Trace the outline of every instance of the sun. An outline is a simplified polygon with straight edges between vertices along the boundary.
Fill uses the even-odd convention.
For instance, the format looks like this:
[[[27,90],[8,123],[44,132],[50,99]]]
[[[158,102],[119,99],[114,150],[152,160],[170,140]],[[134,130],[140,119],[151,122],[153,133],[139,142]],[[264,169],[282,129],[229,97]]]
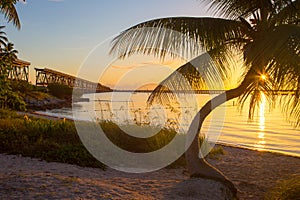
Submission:
[[[266,80],[267,78],[267,76],[263,74],[259,77],[263,80]]]

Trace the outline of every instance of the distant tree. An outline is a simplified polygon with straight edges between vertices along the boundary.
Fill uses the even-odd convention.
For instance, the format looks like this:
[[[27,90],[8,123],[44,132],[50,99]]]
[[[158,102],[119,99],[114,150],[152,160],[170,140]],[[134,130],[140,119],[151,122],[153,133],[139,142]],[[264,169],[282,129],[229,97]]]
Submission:
[[[17,92],[13,91],[9,80],[8,79],[8,72],[12,69],[14,62],[17,58],[17,55],[18,51],[14,49],[14,45],[12,43],[8,42],[9,43],[5,43],[3,48],[1,48],[0,55],[0,108],[5,109],[24,110],[26,109],[26,105],[24,101],[20,95]]]
[[[14,44],[13,44],[9,42],[6,44],[5,44],[0,53],[1,65],[1,74],[7,78],[8,72],[8,71],[12,69],[14,61],[18,58],[17,57],[18,51],[14,49]]]
[[[11,63],[17,59],[17,56],[18,52],[15,48],[14,50],[14,44],[9,42],[5,44],[3,50],[2,48],[2,52],[0,54],[2,59],[6,62],[7,62]]]
[[[204,158],[199,158],[199,149],[198,140],[201,127],[207,116],[217,107],[227,101],[238,97],[242,106],[246,99],[250,99],[249,117],[252,117],[256,107],[260,104],[263,94],[271,104],[275,97],[273,91],[283,89],[295,89],[297,94],[288,96],[284,101],[288,115],[295,117],[299,126],[300,122],[300,28],[299,24],[300,6],[300,0],[201,0],[209,4],[215,13],[225,18],[179,17],[157,19],[141,23],[128,29],[115,38],[113,42],[112,52],[123,58],[136,53],[149,54],[164,58],[166,54],[166,50],[177,49],[183,56],[195,50],[184,38],[190,38],[206,50],[215,63],[197,64],[197,60],[201,60],[201,55],[177,69],[176,73],[172,74],[157,87],[149,98],[150,104],[156,98],[167,99],[170,94],[165,92],[168,86],[175,88],[179,86],[179,75],[185,77],[193,89],[201,89],[204,79],[198,71],[205,66],[205,75],[212,82],[217,79],[216,67],[225,80],[231,69],[229,60],[235,60],[232,52],[240,53],[243,58],[243,68],[245,72],[239,86],[224,93],[214,98],[216,103],[209,101],[201,108],[191,124],[189,132],[194,129],[199,131],[186,154],[188,169],[192,177],[203,177],[227,181],[223,174],[206,162]],[[179,32],[183,35],[170,34],[162,29],[167,29]]]

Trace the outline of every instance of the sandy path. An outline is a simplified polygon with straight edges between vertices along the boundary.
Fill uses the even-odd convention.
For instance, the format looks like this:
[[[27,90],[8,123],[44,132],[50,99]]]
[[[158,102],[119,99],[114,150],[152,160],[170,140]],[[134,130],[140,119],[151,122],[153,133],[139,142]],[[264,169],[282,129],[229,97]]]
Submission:
[[[159,171],[145,174],[128,174],[112,170],[103,171],[100,169],[86,168],[60,163],[48,163],[44,161],[16,156],[0,154],[0,199],[186,199],[192,199],[193,193],[188,198],[184,196],[180,190],[182,183],[189,178],[183,169],[163,169]],[[300,158],[296,158],[277,154],[259,152],[229,147],[223,147],[227,154],[222,156],[221,160],[215,160],[211,161],[232,180],[239,190],[239,195],[240,199],[262,199],[266,191],[275,184],[277,180],[283,179],[293,174],[300,174]],[[194,196],[194,200],[202,198]]]

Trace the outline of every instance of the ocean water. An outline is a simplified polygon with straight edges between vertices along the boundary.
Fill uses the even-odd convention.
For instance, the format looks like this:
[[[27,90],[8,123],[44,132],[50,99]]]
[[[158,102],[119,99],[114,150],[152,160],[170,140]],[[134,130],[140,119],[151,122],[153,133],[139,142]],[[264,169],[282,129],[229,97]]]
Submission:
[[[122,124],[132,123],[135,124],[148,124],[161,127],[170,127],[176,129],[180,132],[186,132],[189,127],[191,122],[197,111],[206,102],[214,96],[204,94],[180,96],[175,100],[163,106],[156,104],[149,108],[146,103],[149,93],[136,93],[116,92],[114,93],[107,93],[87,94],[83,97],[90,98],[90,102],[79,102],[74,104],[72,109],[66,108],[47,111],[45,114],[76,119],[93,121],[110,120]],[[284,116],[279,107],[271,110],[263,98],[262,104],[255,114],[253,120],[248,120],[248,107],[246,104],[241,111],[234,100],[224,104],[210,114],[210,115],[202,126],[201,133],[206,135],[210,141],[210,139],[217,142],[247,148],[263,151],[271,151],[300,157],[300,129],[292,126]]]

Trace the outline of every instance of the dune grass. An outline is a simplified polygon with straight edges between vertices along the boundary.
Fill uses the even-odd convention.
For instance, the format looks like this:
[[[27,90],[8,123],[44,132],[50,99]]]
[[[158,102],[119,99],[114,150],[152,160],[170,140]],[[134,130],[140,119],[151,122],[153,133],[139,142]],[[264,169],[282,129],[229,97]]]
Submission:
[[[286,180],[281,181],[273,188],[266,194],[265,199],[268,200],[300,200],[300,175],[296,175]]]

